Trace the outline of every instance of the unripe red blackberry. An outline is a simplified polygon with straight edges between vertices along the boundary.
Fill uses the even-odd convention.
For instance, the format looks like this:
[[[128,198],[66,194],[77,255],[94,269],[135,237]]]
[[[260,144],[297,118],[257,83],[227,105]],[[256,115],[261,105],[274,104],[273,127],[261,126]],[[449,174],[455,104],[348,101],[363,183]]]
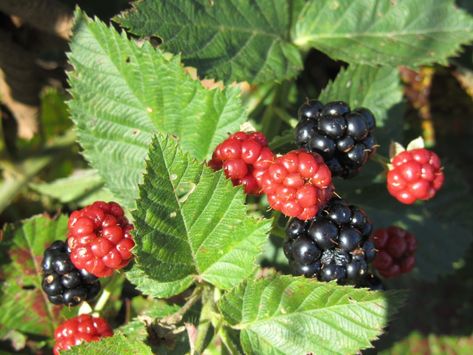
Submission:
[[[80,345],[81,343],[88,342],[97,341],[102,338],[112,336],[113,332],[106,320],[100,317],[94,317],[85,314],[67,320],[56,328],[54,335],[55,343],[53,350],[55,355],[59,355],[61,350],[68,350],[74,346]]]
[[[403,273],[407,273],[411,271],[415,265],[416,238],[411,233],[397,226],[391,226],[385,229],[378,229],[373,233],[372,240],[378,252],[373,262],[373,266],[377,269],[380,275],[386,278],[398,276]]]
[[[274,159],[269,166],[262,170],[255,170],[258,182],[261,187],[263,192],[267,194],[269,205],[274,209],[280,211],[285,215],[291,217],[295,217],[302,220],[307,220],[314,217],[320,208],[324,206],[331,197],[333,192],[332,180],[330,171],[318,154],[306,152],[302,150],[295,150]]]
[[[260,132],[253,132],[249,133],[240,131],[233,134],[228,138],[217,146],[211,159],[208,164],[212,169],[216,171],[223,168],[226,177],[231,180],[234,186],[241,185],[244,187],[245,193],[253,195],[259,195],[261,191],[254,173],[254,169],[264,169],[273,158],[273,154],[267,145],[267,141],[264,135]]]
[[[387,175],[387,188],[390,194],[400,202],[406,204],[411,204],[418,200],[428,200],[435,196],[436,192],[441,188],[444,182],[444,175],[440,160],[437,154],[424,148],[418,148],[410,149],[408,145],[407,150],[402,150],[392,158]]]
[[[113,271],[123,268],[129,263],[133,256],[131,250],[135,244],[130,231],[134,228],[128,221],[121,206],[114,202],[107,203],[102,201],[98,201],[80,210],[74,211],[70,216],[68,226],[68,245],[71,251],[71,260],[78,269],[84,269],[88,272],[98,277],[106,277],[111,275]]]

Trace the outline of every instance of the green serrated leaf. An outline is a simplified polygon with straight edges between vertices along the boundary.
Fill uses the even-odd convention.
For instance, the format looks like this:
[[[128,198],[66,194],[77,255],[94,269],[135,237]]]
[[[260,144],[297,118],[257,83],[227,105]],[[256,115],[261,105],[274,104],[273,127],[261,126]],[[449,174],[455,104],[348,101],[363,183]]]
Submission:
[[[102,179],[95,170],[89,170],[77,170],[69,177],[58,179],[49,183],[33,183],[28,186],[34,190],[42,194],[53,198],[63,203],[69,203],[74,202],[82,206],[86,205],[90,201],[104,200],[108,201],[113,199],[113,195],[103,188],[104,183]]]
[[[42,216],[37,216],[27,220],[20,226],[7,225],[4,229],[0,244],[0,267],[2,271],[0,278],[0,337],[4,336],[9,330],[15,330],[25,333],[40,335],[52,336],[57,325],[64,315],[71,314],[69,310],[51,304],[41,289],[42,274],[41,263],[44,250],[55,240],[64,239],[67,233],[67,216],[61,216],[55,220]]]
[[[79,140],[84,150],[84,154],[91,164],[99,173],[110,190],[122,204],[132,208],[138,193],[138,185],[145,167],[144,162],[153,134],[157,131],[177,135],[184,150],[200,161],[208,158],[217,144],[223,140],[229,132],[236,131],[245,120],[245,114],[239,96],[240,92],[235,88],[206,90],[198,80],[193,80],[183,69],[178,55],[174,57],[154,48],[147,42],[141,46],[97,20],[93,21],[79,12],[76,17],[75,34],[71,44],[70,61],[75,70],[68,72],[72,97],[69,106],[78,130]]]
[[[234,81],[248,81],[254,83],[261,83],[269,81],[278,81],[295,76],[302,67],[302,61],[298,49],[290,42],[289,35],[291,15],[299,10],[300,2],[292,3],[279,0],[221,0],[217,1],[199,0],[143,0],[135,3],[132,11],[127,12],[116,18],[118,22],[139,36],[157,36],[163,40],[161,47],[174,53],[181,53],[186,64],[197,68],[201,74],[229,82]]]
[[[136,230],[135,234],[137,263],[127,276],[144,293],[157,297],[167,297],[181,292],[191,285],[192,281],[205,281],[223,289],[228,289],[234,286],[250,275],[255,266],[255,261],[262,248],[272,220],[258,220],[247,215],[244,195],[242,189],[234,187],[221,171],[215,173],[206,166],[194,160],[180,150],[175,139],[169,136],[158,135],[151,146],[147,170],[137,203],[137,210],[133,212]]]
[[[72,347],[70,350],[64,352],[64,354],[73,355],[75,354],[80,355],[86,355],[93,354],[98,355],[121,354],[146,355],[152,355],[153,353],[149,347],[144,343],[140,341],[127,338],[121,333],[119,332],[111,337],[104,338],[99,341],[91,342]]]
[[[305,353],[326,354],[343,354],[352,353],[371,346],[371,341],[379,336],[389,317],[399,306],[403,298],[400,293],[390,292],[384,293],[339,286],[333,283],[322,283],[307,278],[275,275],[269,278],[246,282],[228,293],[219,303],[219,307],[228,323],[241,331],[240,339],[246,354],[301,354]]]
[[[456,54],[462,45],[473,40],[473,18],[455,6],[453,0],[398,0],[394,1],[378,0],[310,0],[300,14],[292,32],[293,42],[302,47],[314,47],[324,52],[333,58],[342,60],[348,63],[415,66],[434,63],[447,64],[447,58]]]
[[[372,67],[364,65],[351,65],[346,69],[342,69],[334,81],[329,83],[325,89],[320,94],[319,98],[323,103],[340,100],[348,102],[352,108],[361,107],[365,107],[371,110],[376,118],[378,126],[383,126],[386,119],[388,110],[402,99],[402,88],[400,82],[398,71],[396,68],[382,67]]]

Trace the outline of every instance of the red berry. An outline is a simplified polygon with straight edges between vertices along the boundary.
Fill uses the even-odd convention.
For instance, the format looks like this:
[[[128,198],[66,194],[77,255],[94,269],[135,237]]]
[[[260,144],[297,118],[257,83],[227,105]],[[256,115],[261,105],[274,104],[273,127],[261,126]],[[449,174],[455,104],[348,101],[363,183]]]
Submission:
[[[223,167],[225,175],[228,179],[231,179],[234,186],[243,184],[245,193],[249,194],[258,195],[261,193],[259,185],[259,181],[262,176],[261,170],[267,168],[273,159],[273,154],[267,146],[267,140],[261,132],[254,132],[250,133],[242,132],[236,132],[216,147],[211,160],[208,162],[208,166],[215,171],[219,170]]]
[[[120,205],[114,202],[107,203],[102,201],[98,201],[80,210],[74,211],[69,218],[68,229],[68,245],[71,250],[70,258],[73,264],[79,269],[84,269],[88,272],[98,277],[106,277],[111,275],[114,270],[120,269],[126,266],[132,258],[131,250],[135,245],[130,231],[134,228],[128,222]]]
[[[317,212],[331,197],[333,191],[330,171],[323,161],[316,153],[312,154],[301,150],[296,151],[292,151],[282,156],[276,158],[271,162],[270,166],[264,169],[255,169],[254,174],[257,174],[257,179],[263,192],[267,194],[269,203],[272,208],[281,212],[287,216],[294,217],[303,220],[307,220],[313,218]]]
[[[387,186],[389,193],[402,203],[407,204],[411,204],[418,200],[427,200],[433,197],[438,190],[442,187],[444,180],[444,176],[439,157],[433,152],[423,148],[415,149],[401,152],[392,159],[392,164],[393,168],[387,173]]]
[[[105,319],[84,314],[67,320],[56,328],[54,335],[55,341],[54,349],[53,350],[55,355],[59,355],[61,350],[68,350],[72,347],[80,344],[84,342],[98,341],[102,338],[112,336],[113,332],[111,328]]]
[[[374,232],[371,238],[378,252],[373,262],[373,265],[383,277],[395,277],[402,273],[406,273],[412,270],[415,264],[416,239],[412,234],[405,230],[396,226],[391,226],[385,229],[379,229]]]

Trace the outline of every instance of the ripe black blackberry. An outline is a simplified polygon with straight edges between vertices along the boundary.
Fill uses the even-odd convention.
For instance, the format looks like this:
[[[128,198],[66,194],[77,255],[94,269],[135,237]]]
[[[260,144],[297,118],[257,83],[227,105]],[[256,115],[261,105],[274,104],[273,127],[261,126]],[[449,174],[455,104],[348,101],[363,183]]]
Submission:
[[[364,275],[357,284],[357,287],[360,287],[367,288],[374,291],[382,291],[386,290],[386,289],[381,279],[374,275],[370,273],[369,273],[365,275]]]
[[[372,232],[372,225],[366,213],[358,207],[349,205],[343,200],[338,198],[332,198],[323,209],[311,220],[305,222],[298,219],[292,219],[286,229],[287,239],[284,246],[284,250],[294,274],[309,277],[315,277],[322,281],[338,280],[339,283],[347,283],[356,284],[361,282],[368,273],[368,265],[374,259],[376,252],[374,245],[369,239]]]
[[[49,301],[54,304],[63,304],[69,306],[75,306],[83,301],[93,299],[100,292],[101,286],[97,277],[84,270],[77,269],[72,263],[69,256],[70,252],[65,242],[61,241],[55,241],[44,253],[42,265],[43,274],[42,287],[43,291],[47,294]]]
[[[298,113],[299,122],[296,128],[296,143],[308,151],[319,153],[324,159],[331,171],[333,176],[339,176],[346,178],[354,176],[367,161],[372,153],[376,150],[375,141],[372,133],[376,125],[374,115],[367,108],[358,108],[352,111],[346,103],[341,101],[331,102],[324,105],[318,101],[313,100],[301,106]]]

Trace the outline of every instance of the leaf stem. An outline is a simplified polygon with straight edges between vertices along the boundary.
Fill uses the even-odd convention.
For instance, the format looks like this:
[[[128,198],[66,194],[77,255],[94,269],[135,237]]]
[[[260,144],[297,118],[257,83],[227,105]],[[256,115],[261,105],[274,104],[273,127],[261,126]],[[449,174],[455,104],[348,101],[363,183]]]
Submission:
[[[202,291],[202,287],[197,286],[193,291],[183,306],[176,312],[166,317],[161,320],[161,323],[170,324],[176,324],[180,322],[185,314],[194,306],[194,304],[198,302],[201,298]]]
[[[195,355],[202,354],[212,340],[214,336],[220,330],[221,320],[216,305],[218,289],[211,287],[207,287],[203,290],[202,297],[202,302],[203,306],[200,314],[199,323],[197,330],[197,336],[193,345],[193,351],[190,355]]]

